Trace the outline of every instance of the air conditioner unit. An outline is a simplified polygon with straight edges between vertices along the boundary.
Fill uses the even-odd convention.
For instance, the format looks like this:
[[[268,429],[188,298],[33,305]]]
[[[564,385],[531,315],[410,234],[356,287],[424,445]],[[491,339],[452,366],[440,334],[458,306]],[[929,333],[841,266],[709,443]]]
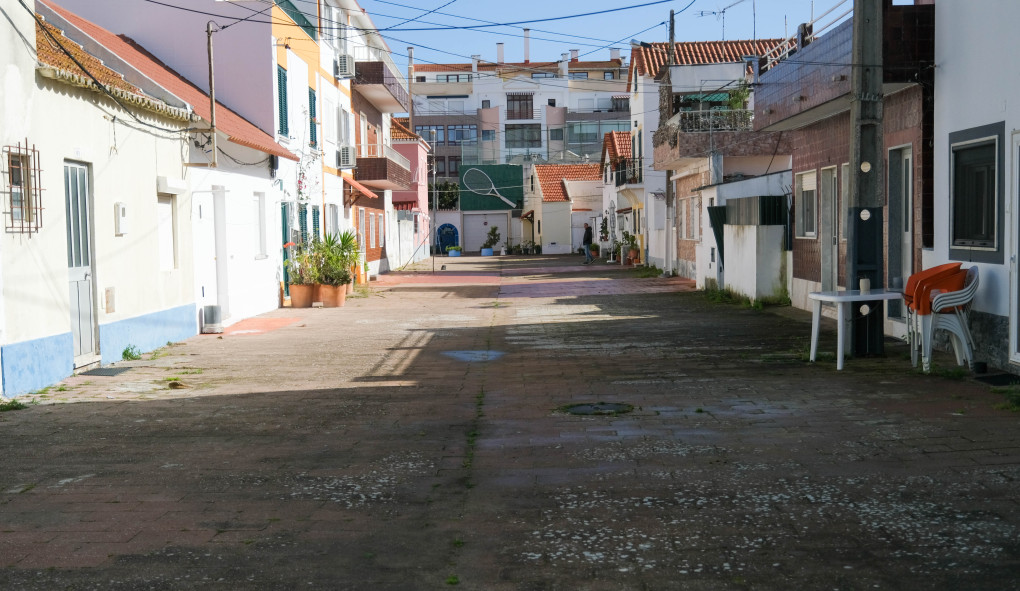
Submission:
[[[340,146],[336,153],[337,169],[352,169],[356,167],[356,150],[355,146],[346,145]]]
[[[334,77],[340,79],[353,78],[355,75],[356,69],[354,56],[349,55],[337,55],[334,61]]]

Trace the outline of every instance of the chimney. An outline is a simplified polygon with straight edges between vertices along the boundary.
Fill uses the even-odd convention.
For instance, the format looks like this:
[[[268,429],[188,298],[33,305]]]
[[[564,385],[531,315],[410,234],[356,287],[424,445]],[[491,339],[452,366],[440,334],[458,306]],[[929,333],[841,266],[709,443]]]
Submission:
[[[471,56],[472,60],[472,72],[476,74],[477,74],[478,70],[478,64],[480,59],[480,55],[476,54],[475,54]]]
[[[527,28],[523,29],[524,41],[524,64],[530,63],[529,55],[530,41],[530,29]]]
[[[618,48],[611,48],[610,51],[611,56],[611,60],[615,61],[621,59],[621,50]]]
[[[579,58],[579,50],[577,49],[571,49],[570,52],[570,57],[572,62],[577,62]]]
[[[559,64],[559,74],[561,78],[568,78],[568,61],[569,55],[566,53],[561,53],[561,60]]]
[[[501,43],[497,43],[497,64],[504,64],[504,43],[500,42]]]

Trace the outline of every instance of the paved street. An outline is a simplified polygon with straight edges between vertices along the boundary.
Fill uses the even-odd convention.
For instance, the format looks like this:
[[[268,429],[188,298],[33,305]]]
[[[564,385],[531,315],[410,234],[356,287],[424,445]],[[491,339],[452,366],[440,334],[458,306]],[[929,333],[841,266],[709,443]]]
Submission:
[[[1020,589],[1020,414],[997,408],[1004,398],[976,381],[914,372],[905,345],[889,341],[885,358],[852,359],[837,373],[833,354],[807,364],[810,314],[795,310],[763,311],[710,301],[684,279],[639,278],[635,271],[602,264],[587,268],[575,257],[438,258],[418,265],[419,273],[393,273],[341,309],[279,310],[234,326],[224,336],[202,335],[117,367],[130,368],[117,376],[78,376],[31,398],[39,403],[0,416],[0,589],[443,589],[522,590],[697,589]],[[835,324],[827,322],[819,350],[835,351]],[[574,403],[617,414],[575,415],[563,410]]]

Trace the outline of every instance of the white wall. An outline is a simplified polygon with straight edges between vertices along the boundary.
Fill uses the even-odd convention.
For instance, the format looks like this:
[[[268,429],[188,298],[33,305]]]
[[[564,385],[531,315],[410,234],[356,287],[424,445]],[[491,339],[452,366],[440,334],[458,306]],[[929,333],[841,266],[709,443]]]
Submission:
[[[545,202],[542,208],[542,254],[566,254],[572,252],[571,219],[571,204],[567,202]]]
[[[753,300],[777,296],[783,292],[787,280],[782,272],[785,257],[782,248],[784,228],[778,226],[724,225],[726,287]]]

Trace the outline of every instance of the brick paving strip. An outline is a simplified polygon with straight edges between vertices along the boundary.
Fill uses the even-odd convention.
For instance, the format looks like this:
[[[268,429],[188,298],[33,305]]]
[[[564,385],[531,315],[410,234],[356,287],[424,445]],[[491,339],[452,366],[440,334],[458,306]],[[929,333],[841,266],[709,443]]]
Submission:
[[[119,366],[131,368],[116,377],[78,376],[35,396],[28,409],[0,415],[0,589],[36,589],[509,589],[1012,589],[1020,572],[1020,416],[997,407],[1003,398],[978,383],[912,372],[905,347],[889,341],[885,358],[851,359],[838,374],[833,360],[805,363],[810,315],[790,309],[766,312],[710,302],[686,280],[636,277],[634,271],[607,266],[579,267],[576,257],[463,257],[451,262],[441,283],[423,263],[405,280],[386,276],[339,309],[277,310],[219,336],[204,334]],[[561,410],[579,402],[632,404],[632,413],[579,417]],[[821,350],[834,349],[831,324]]]

